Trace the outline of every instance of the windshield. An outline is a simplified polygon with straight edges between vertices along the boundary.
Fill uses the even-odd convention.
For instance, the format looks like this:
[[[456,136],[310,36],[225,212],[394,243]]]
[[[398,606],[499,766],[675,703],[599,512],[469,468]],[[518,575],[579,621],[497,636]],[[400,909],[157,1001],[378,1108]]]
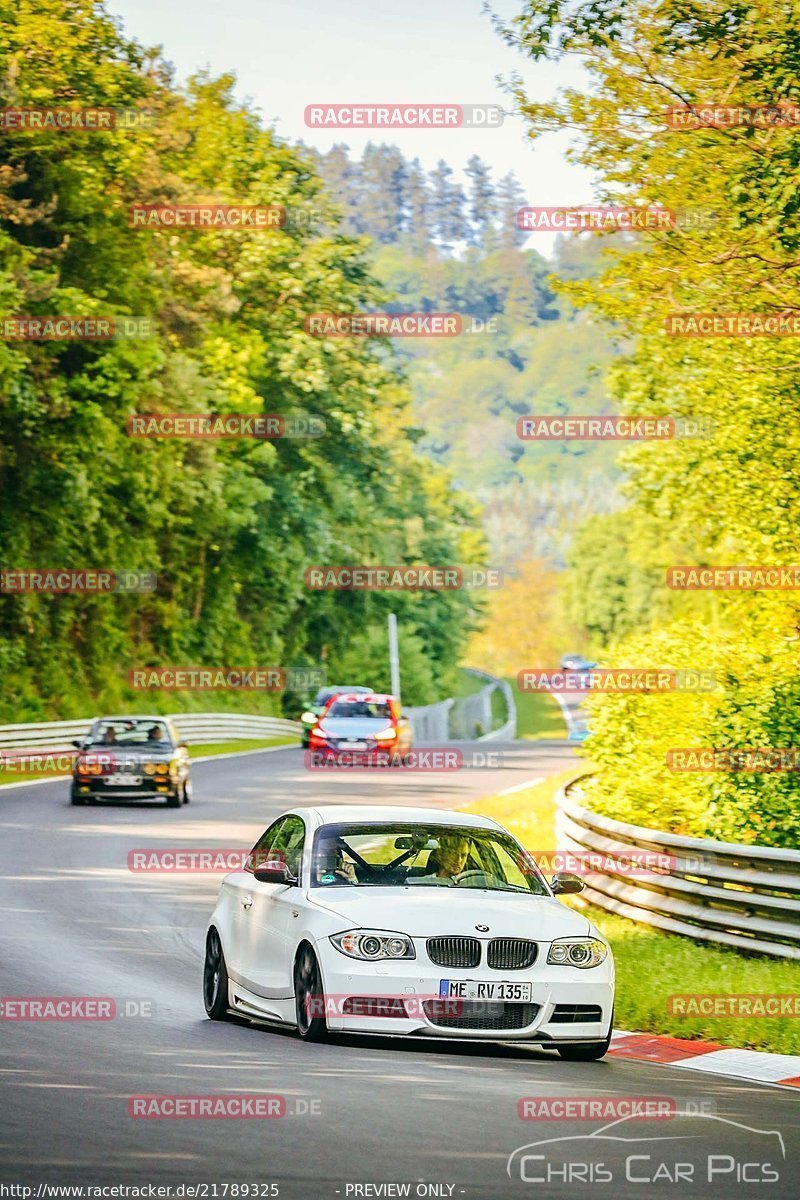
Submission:
[[[352,694],[369,694],[371,689],[359,686],[350,687],[340,686],[335,687],[327,687],[319,690],[314,700],[314,705],[323,706],[333,695]]]
[[[87,739],[86,746],[103,747],[118,746],[122,747],[139,746],[172,748],[172,741],[165,723],[148,718],[143,720],[131,719],[113,719],[97,722],[93,727]]]
[[[358,886],[389,887],[456,887],[544,895],[549,894],[543,878],[533,861],[511,836],[494,830],[435,825],[379,824],[324,825],[316,834],[312,862],[311,887]]]
[[[383,702],[360,700],[354,701],[335,701],[325,715],[326,717],[347,718],[360,718],[387,719],[391,718],[391,711],[388,702]]]

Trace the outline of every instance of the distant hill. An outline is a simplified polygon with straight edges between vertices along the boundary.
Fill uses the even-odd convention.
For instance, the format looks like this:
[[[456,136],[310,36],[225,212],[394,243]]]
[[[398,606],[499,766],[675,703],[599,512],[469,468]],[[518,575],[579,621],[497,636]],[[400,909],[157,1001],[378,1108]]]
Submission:
[[[394,145],[369,145],[358,162],[350,159],[345,146],[337,145],[324,155],[315,155],[320,172],[343,211],[345,231],[373,239],[373,270],[387,288],[387,310],[457,312],[475,320],[481,332],[441,339],[395,339],[395,349],[406,362],[423,451],[451,470],[459,486],[472,492],[483,504],[493,560],[507,567],[519,560],[542,556],[560,566],[576,519],[617,507],[617,447],[607,443],[523,443],[516,435],[517,417],[532,413],[594,414],[610,410],[602,377],[613,353],[606,333],[554,292],[548,277],[585,278],[598,271],[598,249],[596,239],[559,239],[552,262],[524,244],[532,238],[516,228],[515,215],[526,200],[513,174],[495,184],[480,157],[472,156],[465,169],[467,190],[454,181],[454,171],[444,162],[426,174],[417,160],[409,162]]]

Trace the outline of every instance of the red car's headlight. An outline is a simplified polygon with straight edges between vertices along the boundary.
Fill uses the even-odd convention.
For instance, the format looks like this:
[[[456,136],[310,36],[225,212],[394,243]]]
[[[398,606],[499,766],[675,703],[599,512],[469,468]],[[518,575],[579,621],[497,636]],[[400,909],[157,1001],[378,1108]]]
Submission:
[[[388,742],[396,739],[397,735],[397,730],[391,727],[378,732],[373,735],[375,741],[380,742]]]

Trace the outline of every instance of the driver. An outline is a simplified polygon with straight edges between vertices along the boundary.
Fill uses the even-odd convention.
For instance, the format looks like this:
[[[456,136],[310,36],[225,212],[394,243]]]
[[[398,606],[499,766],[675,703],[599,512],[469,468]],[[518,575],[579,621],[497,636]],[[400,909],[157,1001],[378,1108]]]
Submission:
[[[116,743],[116,732],[113,726],[109,725],[103,730],[102,739],[102,744],[107,745],[111,745]]]
[[[436,872],[422,876],[416,881],[422,883],[434,883],[438,885],[451,885],[458,882],[458,878],[464,870],[470,851],[470,840],[461,834],[448,832],[440,834],[438,849],[435,853]]]
[[[164,735],[162,725],[152,725],[148,734],[148,741],[159,743],[163,741],[163,737]]]
[[[342,849],[334,845],[323,848],[320,854],[317,867],[317,878],[319,883],[324,884],[341,883],[358,884],[358,878],[356,874],[354,862]]]

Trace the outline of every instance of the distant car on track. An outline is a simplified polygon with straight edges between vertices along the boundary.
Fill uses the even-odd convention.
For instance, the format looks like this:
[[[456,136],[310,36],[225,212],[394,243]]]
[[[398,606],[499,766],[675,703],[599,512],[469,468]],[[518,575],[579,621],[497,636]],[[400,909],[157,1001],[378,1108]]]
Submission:
[[[585,671],[590,670],[598,665],[596,661],[588,660],[581,654],[568,654],[561,657],[560,664],[562,669],[570,671]]]
[[[225,876],[207,931],[203,983],[204,1004],[209,1018],[225,1019],[230,1013],[295,1027],[303,1040],[322,1040],[331,1032],[536,1042],[571,1060],[593,1061],[608,1050],[613,1020],[614,966],[609,946],[585,916],[558,903],[557,894],[581,891],[583,884],[575,875],[555,875],[549,884],[519,843],[496,822],[481,816],[423,808],[339,805],[291,810],[272,823],[255,846],[247,868]]]
[[[406,758],[412,747],[412,734],[410,720],[402,715],[400,702],[394,696],[378,693],[357,694],[347,693],[330,698],[309,736],[309,749],[317,758],[335,760],[346,754],[348,762],[358,759],[376,759],[381,755],[397,763]]]
[[[94,722],[87,736],[72,743],[80,750],[73,766],[70,802],[76,806],[102,800],[146,800],[165,799],[167,806],[176,807],[189,802],[191,794],[190,763],[188,750],[171,721],[161,716],[137,716],[133,717],[103,717]]]
[[[324,687],[319,690],[310,706],[301,715],[300,720],[302,725],[301,738],[301,744],[304,748],[308,748],[310,730],[317,722],[319,716],[333,696],[345,693],[354,694],[371,694],[374,689],[364,686],[352,686],[337,685]]]

